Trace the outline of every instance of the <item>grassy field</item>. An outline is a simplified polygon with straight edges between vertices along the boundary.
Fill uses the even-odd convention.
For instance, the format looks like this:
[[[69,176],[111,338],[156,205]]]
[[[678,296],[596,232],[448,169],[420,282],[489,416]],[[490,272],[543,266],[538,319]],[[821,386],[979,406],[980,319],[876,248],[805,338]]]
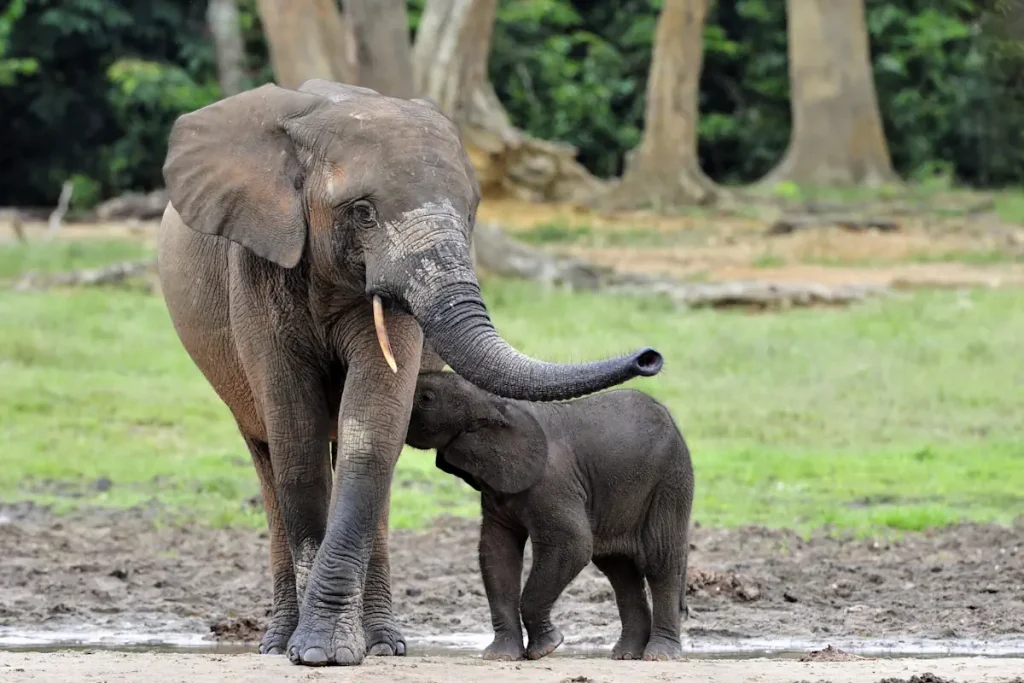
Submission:
[[[918,529],[964,519],[1007,521],[1024,510],[1024,371],[1022,294],[1014,291],[920,292],[871,301],[847,310],[798,310],[772,315],[673,310],[662,302],[562,294],[519,283],[489,282],[484,295],[502,333],[516,346],[543,359],[567,361],[594,359],[649,344],[662,351],[667,361],[660,377],[630,383],[668,403],[693,451],[697,482],[695,518],[705,525],[764,524],[808,529],[828,525],[851,530]],[[157,499],[179,513],[215,524],[264,524],[254,471],[228,412],[181,348],[159,297],[109,290],[0,294],[0,499],[36,499],[57,505],[134,505]],[[431,455],[410,449],[401,458],[393,491],[392,525],[415,528],[440,513],[475,514],[478,505],[471,489],[434,469]],[[138,256],[138,245],[90,240],[41,247],[0,247],[0,280],[26,269],[61,270]]]

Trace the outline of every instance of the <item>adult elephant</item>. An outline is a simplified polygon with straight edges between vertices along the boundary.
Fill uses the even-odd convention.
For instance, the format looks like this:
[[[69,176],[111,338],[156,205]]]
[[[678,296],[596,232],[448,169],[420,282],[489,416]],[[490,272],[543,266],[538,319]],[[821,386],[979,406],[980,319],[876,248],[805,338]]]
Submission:
[[[393,99],[366,89],[314,79],[295,91],[265,84],[180,117],[173,126],[163,172],[170,199],[162,219],[158,247],[159,278],[173,324],[186,350],[233,414],[257,469],[270,531],[273,613],[259,651],[288,654],[293,662],[312,665],[360,663],[366,654],[404,654],[405,644],[392,615],[387,540],[390,481],[406,432],[425,337],[450,368],[480,387],[505,397],[534,400],[566,400],[660,371],[662,359],[652,348],[612,360],[575,365],[546,364],[517,352],[498,335],[487,314],[469,256],[469,240],[479,199],[478,185],[454,124],[430,101]],[[338,441],[337,472],[332,481],[328,442]]]

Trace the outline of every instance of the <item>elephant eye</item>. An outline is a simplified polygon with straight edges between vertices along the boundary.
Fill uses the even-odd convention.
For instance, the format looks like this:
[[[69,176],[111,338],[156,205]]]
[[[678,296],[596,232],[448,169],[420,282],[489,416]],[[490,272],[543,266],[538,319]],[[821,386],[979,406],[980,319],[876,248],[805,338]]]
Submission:
[[[432,391],[426,390],[420,393],[420,400],[421,404],[427,404],[433,401],[434,395]]]
[[[361,200],[353,203],[349,209],[349,216],[352,221],[361,226],[368,226],[374,224],[375,220],[375,210],[373,205],[369,201]]]

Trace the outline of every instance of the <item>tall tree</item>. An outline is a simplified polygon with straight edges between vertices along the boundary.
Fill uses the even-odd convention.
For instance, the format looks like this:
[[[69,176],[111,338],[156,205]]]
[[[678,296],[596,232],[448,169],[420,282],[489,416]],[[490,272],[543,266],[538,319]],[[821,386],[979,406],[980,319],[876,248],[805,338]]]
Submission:
[[[886,143],[871,69],[864,0],[787,0],[788,50],[793,130],[788,148],[781,162],[763,181],[771,184],[783,181],[825,186],[876,186],[897,180]]]
[[[721,192],[700,168],[697,152],[699,113],[698,99],[700,78],[703,62],[703,33],[709,0],[664,0],[658,20],[646,95],[645,124],[641,144],[631,155],[621,182],[610,190],[606,196],[598,198],[596,203],[607,209],[653,208],[658,209],[713,202]]]
[[[311,78],[323,78],[339,82],[354,83],[358,81],[358,64],[350,22],[343,19],[334,0],[258,0],[258,8],[268,46],[276,83],[282,87],[296,88],[304,81]]]
[[[532,138],[514,127],[487,78],[487,62],[498,5],[497,0],[427,0],[421,19],[413,52],[414,81],[417,93],[435,100],[461,128],[464,141],[485,195],[508,195],[530,200],[586,200],[605,186],[575,160],[577,149],[571,145]]]
[[[413,83],[406,0],[344,0],[346,18],[351,22],[357,48],[357,60],[360,66],[359,84],[390,96],[405,98],[413,97],[415,93]]]
[[[207,23],[213,37],[218,70],[218,79],[222,92],[225,97],[240,93],[245,88],[245,52],[236,0],[209,0],[207,8]]]

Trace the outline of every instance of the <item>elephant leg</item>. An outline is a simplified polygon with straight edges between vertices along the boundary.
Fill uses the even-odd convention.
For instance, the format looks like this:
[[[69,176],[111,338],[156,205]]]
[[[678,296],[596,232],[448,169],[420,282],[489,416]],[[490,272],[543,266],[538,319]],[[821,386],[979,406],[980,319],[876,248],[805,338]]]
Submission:
[[[385,500],[375,535],[372,552],[370,556],[364,588],[363,613],[363,626],[368,654],[383,656],[404,656],[406,652],[406,642],[399,629],[393,613],[388,545],[389,523],[390,489],[385,491]]]
[[[651,635],[651,613],[645,592],[644,577],[631,559],[623,556],[607,556],[594,559],[596,567],[609,579],[614,591],[622,629],[620,637],[612,650],[612,659],[640,660]]]
[[[318,369],[304,362],[301,354],[275,355],[273,361],[256,366],[249,376],[262,405],[270,463],[277,505],[294,566],[294,583],[300,623],[303,597],[307,591],[308,579],[326,530],[332,479],[328,454],[331,417],[322,382],[317,381]],[[256,348],[257,356],[269,352]]]
[[[643,659],[664,661],[679,658],[682,654],[680,631],[681,624],[680,593],[684,588],[681,568],[678,563],[672,562],[668,567],[654,575],[648,574],[647,579],[650,586],[653,606],[653,629],[643,654]]]
[[[559,511],[553,511],[544,517],[550,520],[558,520],[559,528],[546,528],[530,534],[534,558],[532,567],[523,592],[521,610],[528,637],[527,655],[529,659],[536,660],[553,652],[563,641],[562,632],[551,623],[551,610],[557,599],[568,585],[590,562],[592,555],[592,534],[584,512],[571,512],[563,519],[558,518]]]
[[[273,584],[273,597],[271,617],[259,647],[260,654],[284,654],[287,643],[298,621],[298,607],[294,566],[287,535],[277,496],[268,444],[243,434],[245,442],[249,450],[259,478],[262,498],[268,525],[270,541],[270,567]]]
[[[422,333],[412,318],[401,314],[388,318],[388,330],[398,371],[393,374],[380,352],[368,310],[364,324],[347,327],[357,331],[344,343],[348,365],[340,409],[338,432],[339,447],[332,506],[326,537],[315,562],[301,609],[299,623],[288,645],[292,662],[309,665],[337,664],[350,665],[361,663],[367,652],[366,634],[363,627],[364,593],[370,560],[388,499],[392,474],[407,432],[422,347]],[[380,571],[375,582],[381,585],[387,576]],[[386,544],[380,545],[382,555],[386,555]],[[385,586],[379,585],[375,590],[382,594]]]
[[[527,535],[524,531],[511,529],[495,520],[484,505],[481,533],[478,549],[480,568],[490,611],[494,638],[483,654],[484,660],[522,660],[526,653],[523,643],[523,635],[520,614],[520,596],[524,549]]]

